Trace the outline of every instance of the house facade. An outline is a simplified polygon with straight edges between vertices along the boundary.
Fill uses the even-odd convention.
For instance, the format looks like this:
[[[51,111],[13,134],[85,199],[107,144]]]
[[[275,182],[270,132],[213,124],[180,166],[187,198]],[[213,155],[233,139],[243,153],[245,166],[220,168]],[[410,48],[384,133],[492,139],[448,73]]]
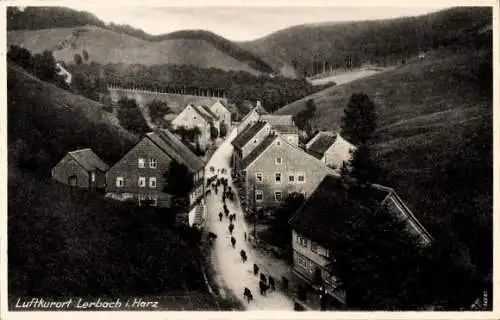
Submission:
[[[289,143],[280,135],[272,132],[261,144],[242,160],[241,179],[244,183],[245,189],[245,198],[246,210],[255,210],[275,207],[279,206],[286,197],[292,193],[300,193],[307,197],[309,196],[328,173],[333,174],[335,173],[320,161],[304,152],[304,151]]]
[[[105,176],[109,166],[101,159],[89,148],[69,152],[65,155],[52,170],[52,178],[62,183],[75,187],[86,189],[104,189],[106,185],[106,180]]]
[[[198,128],[199,134],[196,141],[201,149],[204,150],[207,148],[210,143],[211,139],[210,129],[212,125],[219,129],[219,121],[217,117],[209,108],[205,106],[201,106],[187,105],[183,110],[171,123],[174,130],[182,127],[187,129],[191,129]]]
[[[320,160],[328,166],[333,168],[339,171],[344,162],[348,162],[352,157],[352,152],[357,148],[337,133],[325,131],[320,131],[306,144],[305,148],[307,152]]]
[[[204,193],[204,163],[198,158],[173,134],[165,130],[149,133],[141,140],[114,165],[108,171],[106,176],[107,184],[106,191],[108,196],[120,200],[131,200],[140,205],[147,201],[154,206],[169,208],[172,196],[163,191],[167,182],[165,175],[168,171],[173,160],[186,166],[193,180],[193,188],[189,194],[189,207],[186,212],[179,215],[182,222],[187,223],[194,221],[194,216],[197,203],[203,205],[202,200]]]
[[[310,197],[288,222],[292,228],[293,265],[294,275],[299,279],[313,285],[317,285],[319,281],[325,288],[327,293],[341,303],[345,303],[345,292],[339,289],[339,280],[336,276],[335,269],[335,253],[328,249],[329,243],[334,240],[334,236],[337,231],[336,226],[341,225],[340,221],[336,220],[335,209],[348,205],[342,198],[344,184],[338,177],[331,175],[326,175]],[[367,200],[375,211],[384,205],[392,214],[406,222],[408,232],[418,237],[422,246],[430,244],[433,240],[431,236],[399,197],[393,189],[379,185],[373,184],[366,195]]]
[[[233,147],[232,162],[232,171],[233,175],[237,175],[242,169],[242,163],[243,159],[249,155],[253,150],[259,146],[262,141],[270,134],[272,129],[270,124],[266,123],[267,122],[256,121],[244,130],[238,134],[232,142]]]
[[[224,104],[222,101],[218,100],[216,102],[209,106],[209,108],[212,112],[214,114],[218,117],[219,122],[219,126],[218,128],[220,133],[222,127],[224,126],[226,130],[226,133],[230,133],[229,132],[232,126],[231,112],[229,110]]]

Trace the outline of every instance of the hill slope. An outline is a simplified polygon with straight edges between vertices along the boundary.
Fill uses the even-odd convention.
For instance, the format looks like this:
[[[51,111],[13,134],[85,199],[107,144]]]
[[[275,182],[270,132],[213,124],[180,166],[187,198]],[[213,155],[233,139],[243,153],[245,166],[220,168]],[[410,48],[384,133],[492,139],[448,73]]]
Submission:
[[[124,129],[118,124],[118,120],[110,113],[106,112],[102,104],[59,88],[54,85],[41,81],[14,64],[8,62],[8,126],[9,132],[8,139],[10,147],[16,146],[12,151],[12,156],[22,162],[31,169],[35,168],[47,174],[54,164],[62,158],[64,154],[72,149],[90,147],[107,162],[115,161],[132,145],[137,141],[136,137]]]
[[[170,310],[192,309],[219,309],[217,301],[207,292],[199,263],[200,252],[198,243],[191,243],[190,235],[172,227],[171,215],[137,208],[128,204],[105,199],[98,193],[72,189],[49,178],[50,169],[67,152],[77,148],[90,147],[109,164],[114,164],[138,139],[118,125],[112,115],[103,110],[103,105],[41,81],[9,61],[7,78],[8,92],[8,265],[9,277],[8,286],[11,309],[18,296],[46,296],[127,297],[141,295],[160,302],[158,308]]]
[[[315,24],[296,26],[281,30],[265,37],[252,41],[239,43],[242,47],[259,56],[275,69],[283,69],[290,76],[297,75],[297,69],[310,68],[312,63],[325,61],[332,64],[343,66],[345,57],[351,56],[355,66],[367,61],[382,63],[385,59],[388,64],[398,63],[405,52],[411,57],[417,54],[419,50],[427,50],[441,46],[447,46],[456,42],[467,42],[467,38],[461,39],[466,35],[487,25],[492,25],[492,8],[466,7],[460,7],[441,11],[425,15],[413,17],[383,20]]]
[[[491,50],[455,52],[440,52],[429,55],[425,60],[420,60],[399,68],[346,84],[327,89],[286,106],[276,112],[276,114],[295,114],[304,108],[308,99],[314,99],[317,109],[311,125],[316,129],[339,130],[343,111],[352,93],[365,92],[377,105],[378,128],[375,135],[375,149],[378,162],[383,168],[385,181],[397,189],[422,221],[435,233],[439,233],[456,219],[449,209],[457,205],[441,200],[453,186],[463,186],[461,195],[476,212],[491,213],[492,198],[491,179],[492,159],[488,157],[492,150],[492,61]],[[464,174],[470,173],[469,177],[462,176],[468,185],[475,185],[475,181],[480,181],[473,195],[463,182],[452,177],[444,184],[443,171],[452,166],[449,162],[459,156],[460,152],[465,152],[465,146],[475,142],[480,144],[474,146],[482,150],[478,160],[472,151],[465,159],[454,160]],[[472,174],[470,161],[478,161],[481,169]]]
[[[215,47],[213,43],[221,43],[214,41],[208,42],[203,36],[183,38],[179,35],[160,41],[149,41],[108,30],[101,27],[87,25],[82,27],[35,30],[21,30],[9,31],[7,35],[7,44],[22,45],[34,53],[46,50],[53,51],[55,58],[66,62],[73,61],[75,53],[81,54],[83,49],[88,52],[91,60],[102,64],[113,63],[133,64],[138,63],[145,65],[170,64],[181,64],[192,65],[204,68],[218,68],[224,70],[244,71],[254,74],[261,74],[259,70],[249,65],[253,63],[248,56],[243,62],[237,59],[227,52],[221,50],[224,46]]]

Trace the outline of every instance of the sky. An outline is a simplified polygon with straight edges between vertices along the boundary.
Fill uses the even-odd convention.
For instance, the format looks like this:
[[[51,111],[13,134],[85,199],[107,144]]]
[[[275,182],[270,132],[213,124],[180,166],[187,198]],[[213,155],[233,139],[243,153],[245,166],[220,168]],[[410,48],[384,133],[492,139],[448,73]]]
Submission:
[[[72,8],[91,12],[106,23],[127,24],[133,27],[138,28],[155,35],[168,33],[179,30],[192,29],[202,29],[211,31],[230,40],[239,41],[253,40],[290,26],[311,23],[338,21],[367,20],[382,19],[418,15],[440,10],[444,7],[310,7],[190,7],[162,7],[128,6],[116,7],[79,4],[74,4]]]

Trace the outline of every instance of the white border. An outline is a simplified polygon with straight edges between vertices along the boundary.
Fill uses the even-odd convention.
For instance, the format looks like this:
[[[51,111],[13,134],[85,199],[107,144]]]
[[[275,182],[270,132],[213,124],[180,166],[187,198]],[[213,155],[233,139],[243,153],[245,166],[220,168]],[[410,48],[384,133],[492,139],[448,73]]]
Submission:
[[[0,149],[1,175],[3,179],[1,187],[2,195],[0,199],[3,215],[1,221],[0,243],[1,247],[0,269],[1,273],[0,284],[0,319],[69,319],[104,319],[113,318],[122,320],[146,317],[152,319],[231,319],[237,317],[244,319],[289,319],[293,318],[310,319],[385,319],[499,319],[500,315],[497,311],[489,312],[337,312],[333,313],[325,312],[255,312],[147,312],[71,312],[7,312],[7,244],[7,137],[6,132],[7,116],[6,77],[2,82],[1,110],[2,114],[0,130],[3,145]],[[118,2],[107,0],[93,1],[84,1],[89,5],[104,6],[169,6],[174,7],[197,6],[285,7],[289,6],[306,7],[329,7],[342,6],[359,7],[363,6],[396,7],[425,7],[448,6],[493,6],[493,62],[494,70],[498,70],[499,63],[498,40],[500,36],[498,32],[498,20],[499,14],[497,1],[487,0],[464,1],[434,0],[415,0],[400,2],[389,0],[374,2],[370,0],[331,1],[325,0],[254,0],[249,1],[237,0],[175,0],[130,0]],[[1,1],[0,16],[2,49],[6,51],[6,5],[42,5],[46,6],[55,5],[70,7],[75,4],[81,5],[81,1],[27,1],[23,0],[15,1]],[[494,109],[498,108],[499,73],[495,71],[493,80],[494,94]],[[499,191],[497,186],[499,172],[498,168],[494,165],[494,199],[498,199]],[[499,138],[499,130],[494,130],[494,159],[496,164]],[[5,51],[2,51],[3,55],[0,64],[1,73],[6,75],[6,68]],[[497,239],[500,218],[494,217],[494,238]],[[494,288],[498,282],[498,266],[494,263]],[[494,293],[494,310],[498,310],[499,297]],[[498,116],[496,111],[493,116],[494,124],[494,129],[498,126]],[[494,261],[498,255],[498,246],[494,245]],[[494,202],[494,213],[498,213],[498,205]]]

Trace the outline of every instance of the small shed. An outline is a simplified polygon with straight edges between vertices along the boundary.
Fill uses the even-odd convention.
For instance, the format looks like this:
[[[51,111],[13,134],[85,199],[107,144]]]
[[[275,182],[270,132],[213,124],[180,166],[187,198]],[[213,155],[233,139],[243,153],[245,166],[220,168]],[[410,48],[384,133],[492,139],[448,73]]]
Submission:
[[[91,149],[87,148],[69,152],[64,156],[52,170],[52,178],[64,184],[85,189],[104,189],[106,184],[106,178],[105,174],[109,167],[102,159],[100,159]]]

